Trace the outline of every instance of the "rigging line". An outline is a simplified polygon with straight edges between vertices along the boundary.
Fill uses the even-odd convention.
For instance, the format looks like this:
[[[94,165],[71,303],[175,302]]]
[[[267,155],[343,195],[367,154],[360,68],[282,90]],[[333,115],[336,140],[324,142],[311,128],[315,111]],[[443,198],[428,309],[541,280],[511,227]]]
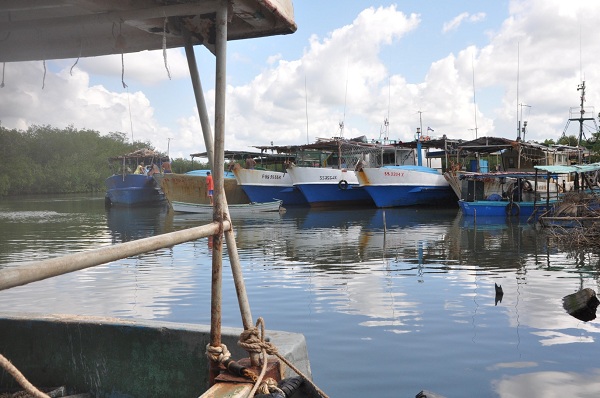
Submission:
[[[580,81],[583,81],[582,62],[582,39],[581,22],[579,27],[580,39],[579,47],[580,57]]]
[[[521,137],[520,136],[520,132],[519,119],[518,114],[519,116],[519,75],[520,69],[519,71],[520,64],[519,66],[520,54],[520,42],[518,42],[517,55],[517,82],[516,93],[517,99],[516,104],[517,110],[516,108],[517,114],[517,138]]]
[[[43,67],[44,69],[43,78],[42,91],[45,87],[45,81],[47,69],[46,68],[46,62],[47,61],[43,60]]]
[[[472,70],[473,90],[473,97],[474,111],[475,131],[475,137],[477,140],[478,136],[477,113],[476,99],[475,80],[475,76],[474,67],[473,56],[472,59]]]
[[[388,108],[385,129],[386,127],[386,137],[384,137],[386,140],[389,139],[389,120],[390,116],[391,98],[391,78],[392,77],[388,76]]]
[[[125,86],[125,88],[127,92],[128,105],[129,111],[130,127],[132,144],[134,143],[133,128],[131,111],[130,96],[130,94],[127,86]]]

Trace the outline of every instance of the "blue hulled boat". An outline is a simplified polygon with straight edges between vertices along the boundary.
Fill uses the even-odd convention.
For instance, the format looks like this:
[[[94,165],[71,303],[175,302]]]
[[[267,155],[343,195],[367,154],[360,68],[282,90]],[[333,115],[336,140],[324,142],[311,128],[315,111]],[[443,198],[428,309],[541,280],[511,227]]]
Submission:
[[[154,173],[160,173],[162,168],[162,163],[168,159],[153,151],[148,149],[141,149],[134,152],[108,160],[115,166],[115,173],[104,181],[107,189],[105,197],[105,202],[107,206],[118,205],[133,206],[140,205],[158,205],[165,202],[165,195],[162,191],[153,177]]]

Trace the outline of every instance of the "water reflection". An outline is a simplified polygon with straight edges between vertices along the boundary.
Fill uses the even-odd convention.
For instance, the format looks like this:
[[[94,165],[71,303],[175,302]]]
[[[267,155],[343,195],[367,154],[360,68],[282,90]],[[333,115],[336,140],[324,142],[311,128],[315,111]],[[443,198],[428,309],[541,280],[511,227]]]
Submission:
[[[168,206],[163,206],[143,207],[113,206],[106,209],[106,213],[107,225],[111,233],[112,239],[112,243],[121,243],[137,239],[154,236],[166,232],[165,224],[165,220],[168,210]]]
[[[424,387],[446,396],[491,396],[512,397],[553,395],[555,391],[572,396],[598,395],[600,388],[592,382],[598,375],[593,356],[600,331],[598,318],[583,322],[564,310],[562,298],[585,288],[598,290],[598,254],[593,251],[565,252],[548,244],[544,231],[526,223],[512,223],[505,220],[467,219],[453,209],[324,209],[290,208],[285,214],[273,213],[234,218],[236,240],[253,314],[265,317],[269,328],[296,331],[305,334],[311,354],[311,367],[320,386],[331,396],[413,396]],[[211,240],[203,239],[0,293],[0,310],[60,312],[208,323],[210,314]],[[49,253],[93,246],[90,241],[111,244],[204,224],[212,217],[180,214],[160,209],[104,209],[103,203],[81,199],[71,205],[56,201],[0,203],[0,267],[9,259],[25,262],[22,252],[48,257]],[[224,269],[223,320],[225,326],[240,326],[239,311],[230,272]],[[495,285],[502,285],[502,301],[498,301]],[[398,382],[397,373],[405,376]]]
[[[576,372],[544,371],[521,374],[507,377],[494,382],[494,388],[499,397],[503,398],[532,397],[597,397],[600,390],[598,383],[600,376],[600,369],[591,367],[588,371],[580,373]]]

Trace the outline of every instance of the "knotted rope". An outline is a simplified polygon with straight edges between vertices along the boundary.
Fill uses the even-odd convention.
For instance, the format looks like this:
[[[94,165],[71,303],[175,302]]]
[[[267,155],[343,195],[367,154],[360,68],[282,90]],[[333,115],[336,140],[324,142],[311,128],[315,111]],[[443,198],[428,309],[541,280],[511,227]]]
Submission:
[[[267,361],[266,354],[275,356],[288,366],[297,374],[314,387],[321,397],[328,398],[328,396],[321,390],[297,368],[277,351],[278,350],[272,343],[265,341],[265,329],[263,317],[259,317],[256,323],[256,327],[251,328],[243,331],[237,344],[249,352],[262,353],[263,357],[263,364],[260,375],[248,397],[252,397],[256,391],[264,376],[267,366]]]
[[[206,353],[208,357],[211,361],[216,362],[222,363],[228,360],[232,356],[228,350],[226,345],[222,344],[218,347],[213,346],[208,344],[206,348]]]
[[[6,370],[19,384],[25,390],[31,395],[36,398],[49,398],[49,396],[39,390],[29,382],[21,372],[6,358],[0,353],[0,366]]]

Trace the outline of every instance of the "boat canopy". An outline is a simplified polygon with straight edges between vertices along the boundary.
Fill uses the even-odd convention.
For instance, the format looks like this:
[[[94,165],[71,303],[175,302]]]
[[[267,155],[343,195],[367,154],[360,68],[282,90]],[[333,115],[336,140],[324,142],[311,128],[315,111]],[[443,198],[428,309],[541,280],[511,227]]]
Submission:
[[[535,169],[545,171],[549,173],[558,174],[580,173],[595,172],[600,170],[600,162],[598,163],[585,164],[573,165],[557,165],[539,166],[535,166],[534,165]]]
[[[475,180],[483,180],[493,178],[516,178],[535,179],[536,175],[536,172],[530,171],[510,171],[506,172],[491,172],[487,173],[473,172],[466,172],[459,175],[460,180],[466,179]]]
[[[252,158],[256,161],[262,164],[282,163],[286,161],[295,159],[295,156],[283,154],[272,154],[260,152],[252,151],[245,151],[241,150],[237,151],[231,150],[224,150],[224,159],[229,160],[243,160],[248,156]],[[208,158],[208,152],[204,152],[200,153],[189,154],[193,161],[194,158]]]
[[[220,0],[152,0],[118,1],[83,0],[72,1],[58,0],[17,0],[19,1],[0,1],[0,62],[13,62],[88,57],[181,47],[185,44],[184,31],[189,31],[193,45],[204,45],[214,53],[215,37],[215,16]],[[231,19],[227,29],[227,40],[233,40],[294,33],[297,27],[294,21],[292,0],[245,0],[230,2],[229,15]]]
[[[166,158],[166,155],[154,150],[147,148],[143,148],[133,152],[119,156],[109,158],[109,161],[121,161],[124,159],[136,159],[155,158],[157,159],[162,158]]]

